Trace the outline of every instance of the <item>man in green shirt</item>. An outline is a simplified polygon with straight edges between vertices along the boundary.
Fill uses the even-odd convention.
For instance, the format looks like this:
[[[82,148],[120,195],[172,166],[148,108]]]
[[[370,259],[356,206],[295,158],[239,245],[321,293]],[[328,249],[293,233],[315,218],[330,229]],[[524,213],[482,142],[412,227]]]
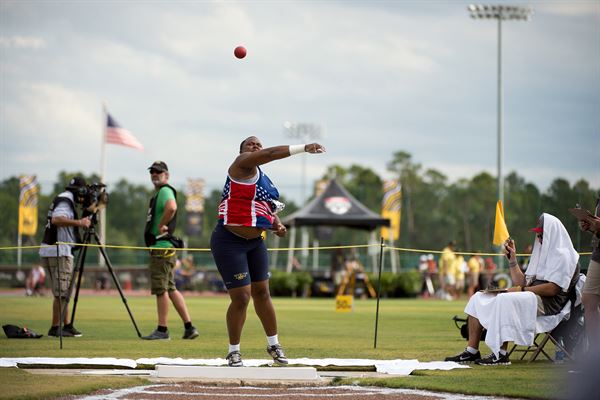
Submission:
[[[184,323],[184,332],[183,339],[194,339],[199,335],[198,331],[192,324],[183,295],[176,289],[173,270],[176,264],[177,256],[171,239],[175,229],[177,208],[176,198],[177,194],[174,188],[168,184],[169,172],[166,163],[157,160],[149,168],[151,180],[156,190],[155,194],[150,202],[144,234],[146,245],[151,248],[149,265],[151,285],[151,293],[155,295],[157,301],[158,323],[156,330],[149,335],[141,338],[147,340],[170,339],[167,324],[169,307],[170,300]]]

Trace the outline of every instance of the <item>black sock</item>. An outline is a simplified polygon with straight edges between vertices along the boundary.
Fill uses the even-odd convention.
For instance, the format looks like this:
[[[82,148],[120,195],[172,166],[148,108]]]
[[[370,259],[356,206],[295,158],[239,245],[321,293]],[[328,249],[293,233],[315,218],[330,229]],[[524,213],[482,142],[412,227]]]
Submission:
[[[162,326],[158,325],[157,330],[158,331],[164,333],[168,331],[167,327],[166,326]]]
[[[193,328],[191,327],[193,326],[191,321],[187,322],[184,323],[184,328],[187,329]]]

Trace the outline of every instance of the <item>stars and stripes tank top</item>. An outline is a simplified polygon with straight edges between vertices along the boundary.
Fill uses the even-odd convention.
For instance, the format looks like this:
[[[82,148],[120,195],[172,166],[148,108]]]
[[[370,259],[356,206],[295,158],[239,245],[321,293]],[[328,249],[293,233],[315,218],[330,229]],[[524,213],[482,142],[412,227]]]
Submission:
[[[218,207],[218,213],[219,223],[224,225],[247,226],[262,228],[267,229],[271,228],[274,218],[274,214],[280,209],[279,193],[276,187],[263,171],[258,166],[258,173],[253,182],[239,182],[234,180],[228,175],[223,189],[221,201]]]

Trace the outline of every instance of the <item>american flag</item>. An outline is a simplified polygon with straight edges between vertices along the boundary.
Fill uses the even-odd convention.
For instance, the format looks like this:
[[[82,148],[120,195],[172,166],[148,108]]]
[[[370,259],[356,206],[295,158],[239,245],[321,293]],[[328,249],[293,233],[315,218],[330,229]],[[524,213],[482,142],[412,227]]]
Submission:
[[[106,138],[106,142],[135,148],[143,151],[144,149],[143,145],[136,139],[130,131],[121,127],[117,122],[111,115],[107,113]]]

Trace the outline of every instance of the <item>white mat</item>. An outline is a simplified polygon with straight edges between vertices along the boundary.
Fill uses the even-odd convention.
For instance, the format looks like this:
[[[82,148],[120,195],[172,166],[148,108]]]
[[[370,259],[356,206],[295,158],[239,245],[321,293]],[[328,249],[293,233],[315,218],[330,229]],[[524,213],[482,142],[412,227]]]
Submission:
[[[25,358],[0,358],[0,367],[15,367],[19,364],[36,365],[84,365],[95,366],[99,365],[135,368],[139,365],[179,365],[218,366],[227,365],[227,361],[221,358],[213,359],[193,359],[171,358],[141,358],[136,360],[109,358],[43,358],[27,357]],[[309,366],[334,366],[347,367],[356,366],[375,367],[378,372],[396,375],[408,375],[415,370],[448,370],[458,368],[470,368],[466,365],[462,365],[454,362],[420,362],[416,360],[403,360],[347,359],[331,358],[321,359],[300,358],[296,359],[289,359],[290,364]],[[243,359],[244,365],[249,367],[268,366],[274,362],[270,359]]]

